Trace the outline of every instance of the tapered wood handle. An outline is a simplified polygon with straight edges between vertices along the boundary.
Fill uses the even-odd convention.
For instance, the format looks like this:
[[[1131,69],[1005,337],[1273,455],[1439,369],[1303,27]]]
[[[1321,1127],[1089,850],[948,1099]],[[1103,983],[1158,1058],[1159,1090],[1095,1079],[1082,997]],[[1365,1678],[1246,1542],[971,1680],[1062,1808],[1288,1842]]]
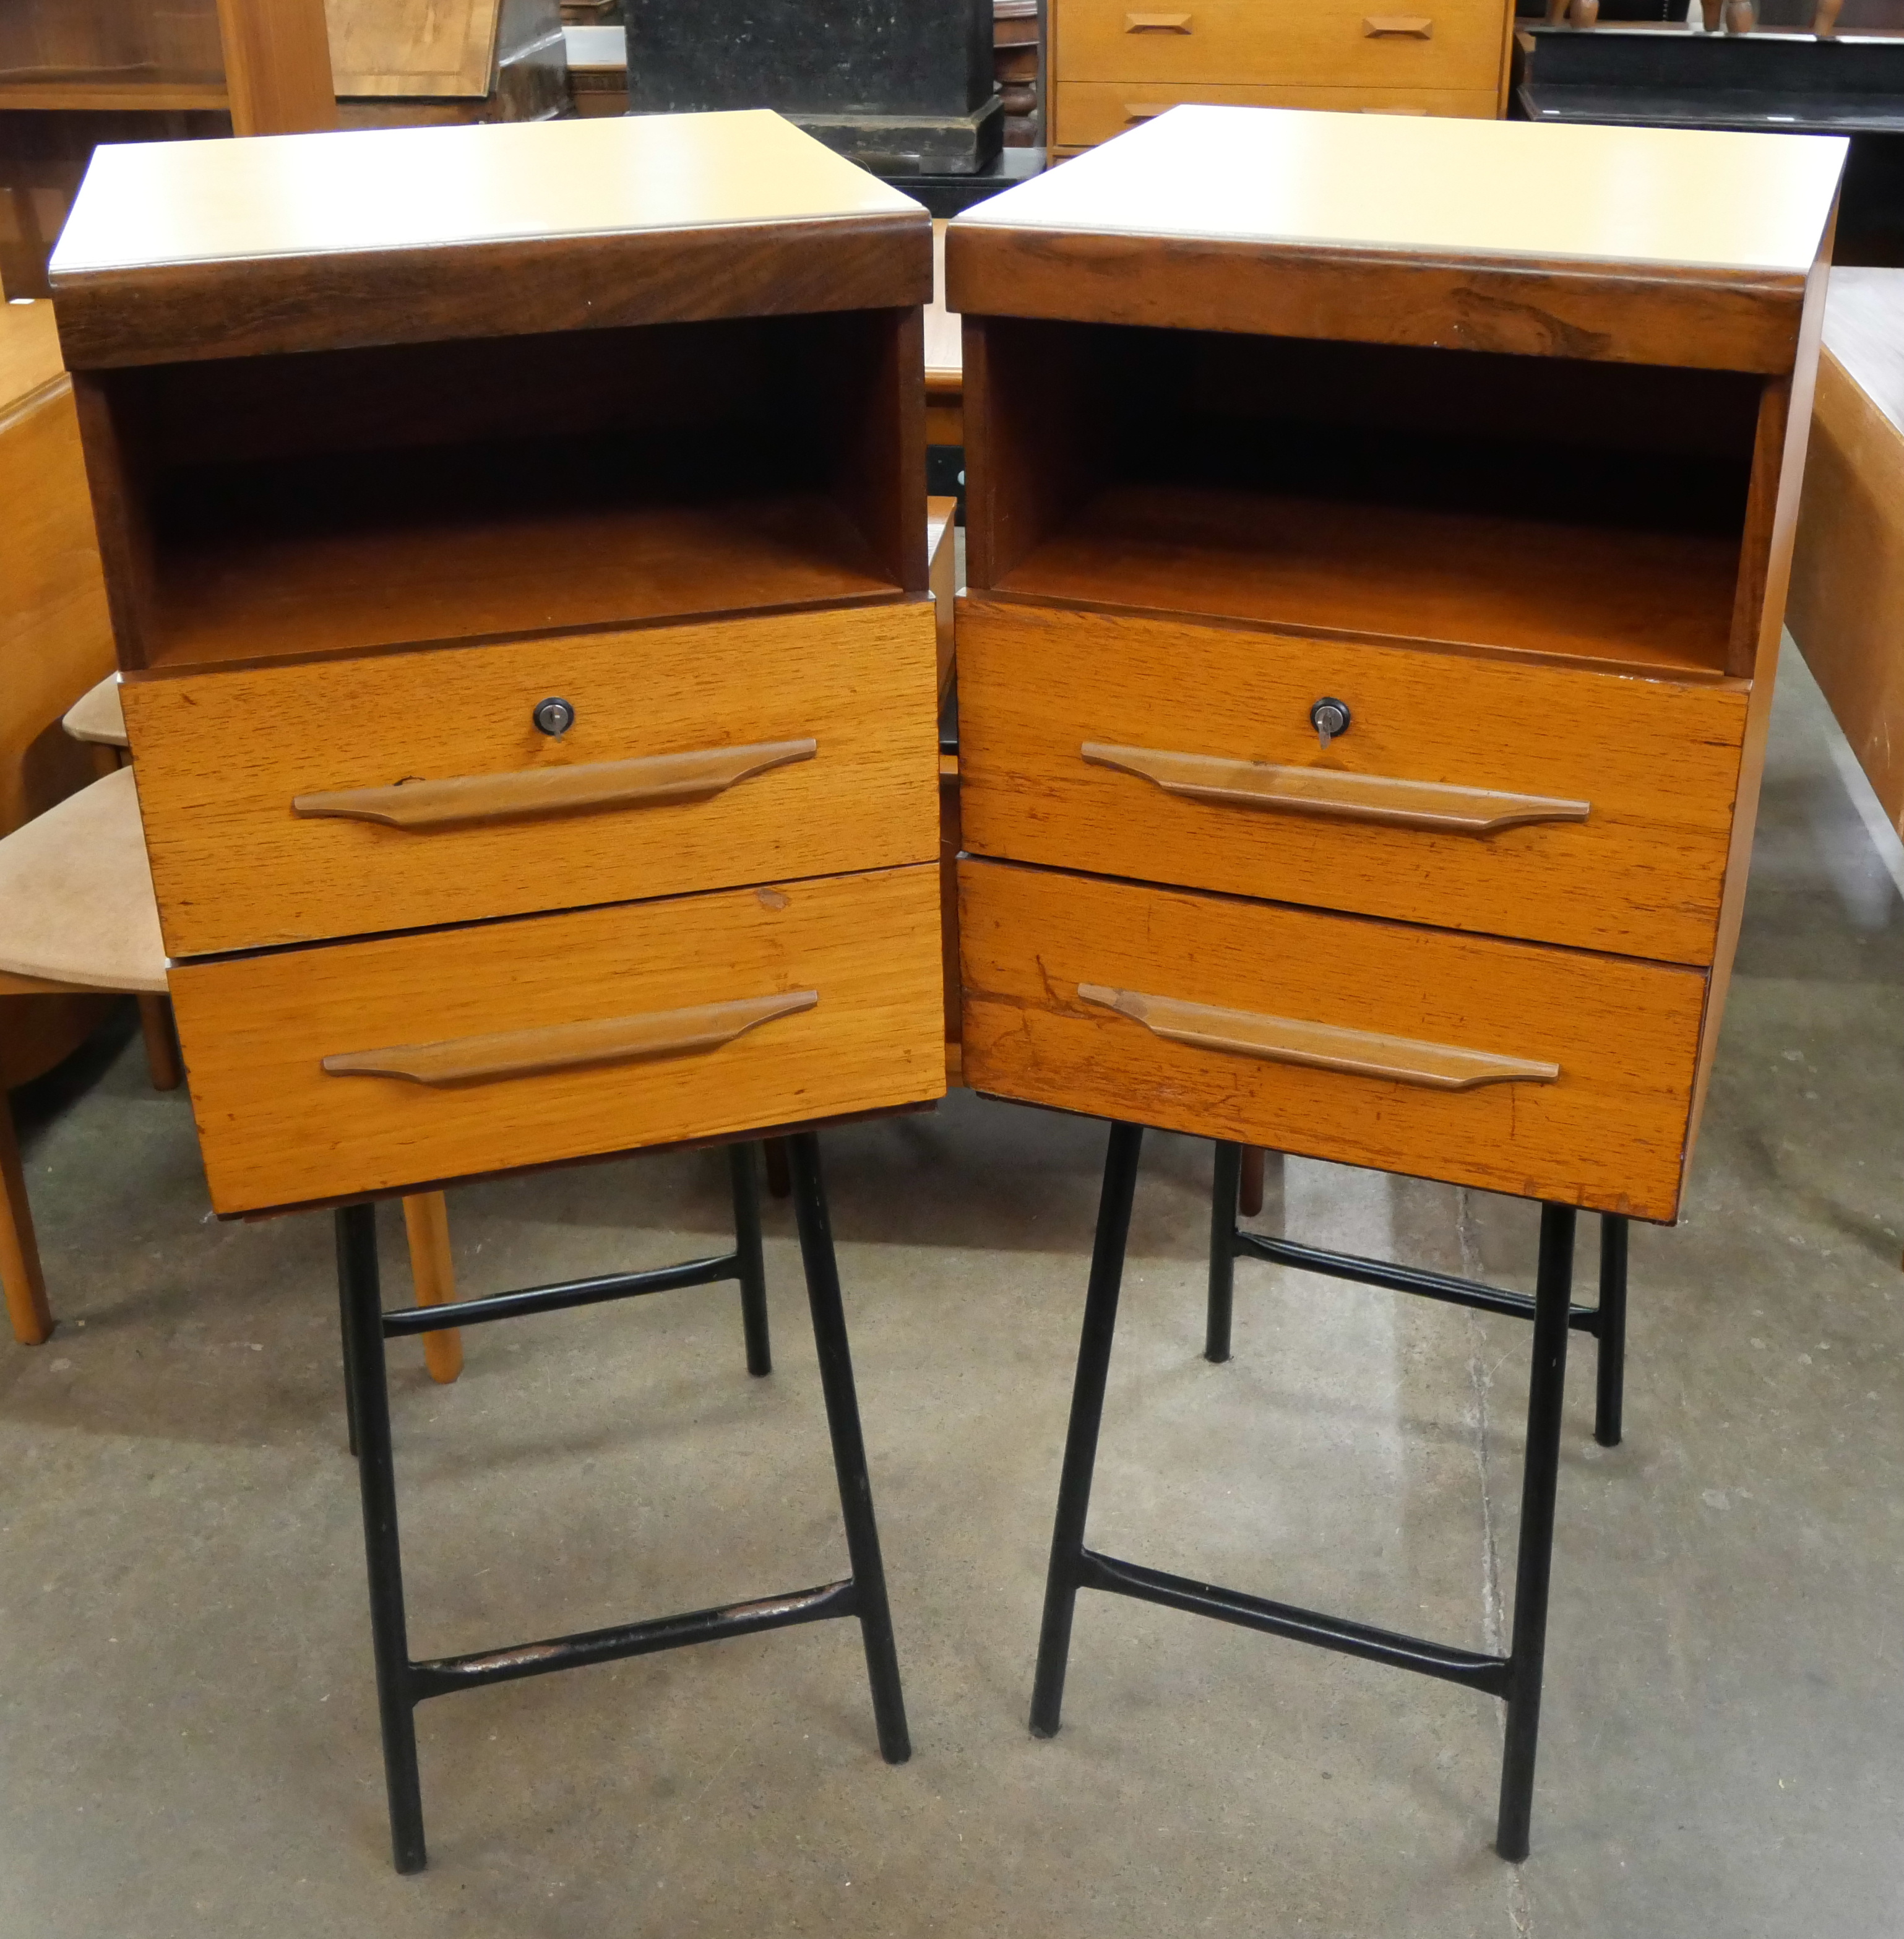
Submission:
[[[1127,12],[1125,16],[1125,31],[1129,33],[1172,32],[1188,35],[1192,32],[1192,16],[1188,13]]]
[[[1084,743],[1080,753],[1085,761],[1138,775],[1174,796],[1220,805],[1268,809],[1440,832],[1483,836],[1523,823],[1586,820],[1590,803],[1307,767],[1280,766],[1230,759],[1096,743]]]
[[[1164,114],[1173,104],[1165,103],[1127,102],[1124,105],[1126,121],[1139,122]]]
[[[1076,987],[1080,998],[1139,1021],[1158,1036],[1197,1048],[1446,1091],[1461,1091],[1498,1082],[1553,1082],[1562,1075],[1559,1064],[1477,1051],[1081,983]]]
[[[756,774],[816,756],[817,741],[808,738],[493,775],[406,781],[385,786],[299,795],[291,805],[298,817],[358,819],[412,831],[588,810],[692,802],[706,799]]]
[[[1402,16],[1364,17],[1361,27],[1365,37],[1378,38],[1384,37],[1412,38],[1425,40],[1432,38],[1433,21],[1431,17]]]
[[[819,1002],[817,991],[806,990],[661,1012],[327,1056],[321,1066],[329,1074],[385,1076],[434,1086],[482,1082],[541,1074],[573,1067],[686,1055],[712,1050],[774,1018],[811,1009]]]

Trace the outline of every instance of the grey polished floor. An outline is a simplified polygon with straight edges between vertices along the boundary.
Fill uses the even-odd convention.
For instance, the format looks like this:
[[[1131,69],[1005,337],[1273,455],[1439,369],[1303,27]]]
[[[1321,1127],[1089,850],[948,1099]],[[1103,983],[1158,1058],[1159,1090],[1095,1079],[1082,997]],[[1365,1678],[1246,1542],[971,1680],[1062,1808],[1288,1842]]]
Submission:
[[[0,1350],[0,1932],[6,1939],[790,1934],[1124,1935],[1867,1939],[1904,1928],[1904,943],[1896,847],[1873,839],[1810,683],[1788,664],[1723,1050],[1684,1225],[1635,1229],[1628,1444],[1603,1453],[1590,1441],[1591,1343],[1574,1341],[1533,1858],[1509,1868],[1489,1851],[1501,1724],[1486,1698],[1130,1603],[1083,1601],[1062,1736],[1036,1743],[1023,1727],[1040,1587],[1103,1134],[1093,1125],[957,1097],[935,1117],[837,1135],[826,1153],[917,1754],[900,1770],[877,1761],[853,1628],[828,1624],[464,1696],[420,1712],[431,1869],[404,1880],[388,1869],[353,1471],[342,1447],[328,1221],[223,1227],[208,1219],[184,1100],[149,1091],[135,1045],[93,1075],[20,1100],[59,1335],[41,1350]],[[1513,1552],[1528,1335],[1523,1326],[1243,1265],[1234,1362],[1198,1358],[1208,1147],[1154,1136],[1147,1149],[1093,1522],[1094,1539],[1149,1563],[1480,1646],[1498,1643]],[[790,1221],[769,1211],[775,1374],[747,1378],[731,1289],[473,1332],[461,1384],[437,1390],[400,1345],[395,1396],[414,1643],[442,1653],[807,1584],[845,1571]],[[724,1220],[722,1161],[708,1155],[624,1163],[455,1194],[451,1211],[465,1288],[478,1291],[710,1250]],[[1291,1161],[1264,1215],[1297,1235],[1527,1283],[1535,1216],[1516,1202]],[[384,1230],[392,1296],[406,1286],[395,1219]]]

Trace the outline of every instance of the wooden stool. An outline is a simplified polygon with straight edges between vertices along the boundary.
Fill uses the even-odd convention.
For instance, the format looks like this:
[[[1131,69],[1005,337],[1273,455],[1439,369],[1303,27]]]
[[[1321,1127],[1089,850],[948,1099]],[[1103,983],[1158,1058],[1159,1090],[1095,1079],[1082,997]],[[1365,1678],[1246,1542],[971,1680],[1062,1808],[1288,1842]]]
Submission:
[[[101,778],[0,841],[0,997],[76,989],[130,993],[165,1006],[166,966],[132,777],[129,768]],[[11,1112],[0,1100],[0,1279],[14,1337],[22,1345],[43,1344],[54,1329]],[[442,1194],[431,1192],[405,1202],[412,1265],[420,1302],[433,1305],[454,1297],[454,1280]],[[431,1329],[424,1333],[425,1358],[434,1379],[453,1381],[461,1368],[461,1344],[455,1332]],[[169,1052],[170,1024],[160,1008]]]

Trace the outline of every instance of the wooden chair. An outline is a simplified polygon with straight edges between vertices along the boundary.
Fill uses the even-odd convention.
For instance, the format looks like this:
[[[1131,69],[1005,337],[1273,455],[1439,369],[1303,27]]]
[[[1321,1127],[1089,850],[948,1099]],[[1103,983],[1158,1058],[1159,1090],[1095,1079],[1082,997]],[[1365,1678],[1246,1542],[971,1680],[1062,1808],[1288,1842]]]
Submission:
[[[118,768],[0,840],[0,998],[78,990],[133,994],[164,1005],[166,967],[132,772]],[[43,1344],[53,1329],[11,1111],[0,1100],[0,1282],[15,1338],[25,1345]],[[445,1304],[455,1295],[443,1195],[430,1193],[405,1201],[406,1222],[419,1304]],[[460,1335],[449,1329],[424,1336],[428,1370],[438,1381],[454,1380],[461,1368]],[[170,1021],[161,1007],[169,1049]]]

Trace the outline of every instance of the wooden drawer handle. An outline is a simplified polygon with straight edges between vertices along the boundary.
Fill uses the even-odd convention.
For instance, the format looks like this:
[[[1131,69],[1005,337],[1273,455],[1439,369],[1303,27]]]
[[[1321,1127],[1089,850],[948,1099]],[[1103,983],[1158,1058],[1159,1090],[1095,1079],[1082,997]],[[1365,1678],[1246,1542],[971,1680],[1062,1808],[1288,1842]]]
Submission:
[[[322,1068],[330,1074],[385,1076],[436,1087],[533,1076],[573,1067],[688,1054],[715,1049],[768,1021],[814,1007],[818,993],[808,990],[639,1015],[332,1055],[322,1059]]]
[[[1431,38],[1434,23],[1431,17],[1382,16],[1364,17],[1362,26],[1364,36],[1374,38],[1412,38],[1425,41]]]
[[[1125,30],[1127,33],[1169,32],[1189,35],[1192,31],[1192,16],[1188,13],[1148,13],[1127,12],[1125,16]]]
[[[1210,1006],[1082,983],[1077,986],[1079,997],[1136,1021],[1160,1037],[1197,1048],[1446,1091],[1463,1091],[1498,1082],[1553,1082],[1562,1075],[1559,1064]]]
[[[1084,760],[1136,775],[1179,797],[1222,805],[1271,809],[1446,833],[1481,835],[1528,823],[1586,820],[1590,814],[1589,803],[1306,767],[1280,766],[1230,759],[1086,742],[1080,748]]]
[[[350,818],[412,831],[594,808],[690,802],[710,798],[751,775],[816,756],[817,741],[808,738],[501,774],[403,782],[385,786],[300,795],[292,802],[293,813],[301,817]]]
[[[1142,121],[1166,113],[1174,103],[1125,103],[1124,107],[1125,120],[1128,122]]]

